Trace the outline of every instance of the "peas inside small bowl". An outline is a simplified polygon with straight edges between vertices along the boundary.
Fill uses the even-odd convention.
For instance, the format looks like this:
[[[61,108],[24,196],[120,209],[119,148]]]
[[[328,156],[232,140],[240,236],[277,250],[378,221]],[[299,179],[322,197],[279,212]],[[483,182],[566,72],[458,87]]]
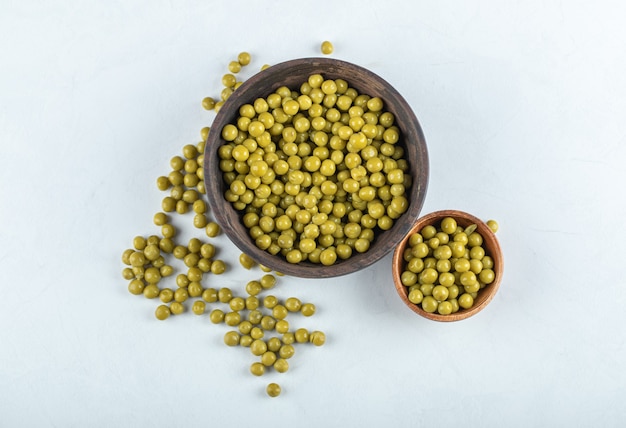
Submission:
[[[404,98],[388,83],[367,69],[343,61],[326,58],[303,58],[289,61],[269,67],[247,80],[230,95],[217,114],[206,142],[204,171],[207,196],[214,215],[231,241],[242,251],[264,266],[297,277],[334,277],[354,272],[371,265],[391,251],[404,237],[419,214],[426,194],[429,166],[425,140],[417,118]],[[370,232],[346,226],[343,231],[346,238],[355,240],[353,251],[333,244],[333,238],[322,229],[335,230],[326,217],[315,215],[318,208],[322,214],[335,213],[332,198],[340,182],[345,193],[358,188],[360,203],[365,206],[377,196],[371,192],[377,186],[380,173],[369,183],[362,182],[367,171],[376,171],[384,166],[376,164],[375,158],[367,165],[371,153],[367,152],[367,130],[361,138],[353,138],[349,126],[338,126],[331,131],[317,132],[318,121],[297,119],[298,104],[288,91],[297,92],[312,76],[321,76],[324,80],[321,88],[324,93],[332,93],[334,84],[340,80],[356,91],[378,101],[370,103],[373,111],[381,107],[393,117],[393,128],[385,136],[388,146],[400,147],[405,168],[404,175],[409,185],[393,207],[400,214],[390,222],[376,224],[376,216],[383,216],[384,204],[369,204],[373,214],[367,218],[371,226],[361,225]],[[297,210],[284,206],[285,215],[275,215],[273,203],[259,216],[246,216],[254,197],[267,200],[274,191],[289,193],[301,208]],[[310,156],[295,135],[307,137],[313,150],[332,145],[325,140],[335,136],[353,144],[351,153],[330,153],[328,159],[321,161],[318,155]],[[266,182],[268,163],[259,157],[249,161],[255,151],[273,144],[285,144],[281,149],[285,158],[274,162],[273,173],[277,178]],[[284,141],[264,139],[269,124],[293,118],[293,134],[282,134]],[[298,186],[304,186],[301,170],[318,171],[317,177],[328,178],[317,185],[317,195],[298,193]],[[342,97],[337,97],[337,109],[323,102],[314,107],[330,121],[340,120]],[[228,178],[224,171],[237,167],[237,163],[248,162],[249,171],[238,178],[232,172]],[[283,233],[295,218],[301,224],[316,223],[294,234]],[[285,101],[271,113],[260,107],[273,104],[277,96]],[[321,263],[302,258],[300,253],[312,254],[316,252]],[[386,174],[389,184],[402,183],[402,177]],[[299,250],[291,253],[269,251],[279,247],[287,251],[292,245]],[[240,132],[247,132],[248,139],[234,145]],[[350,169],[350,175],[338,169],[340,164]],[[345,182],[337,176],[347,176]],[[380,120],[388,118],[381,113]],[[338,117],[332,119],[329,112]]]
[[[418,219],[394,252],[392,263],[392,273],[395,287],[402,301],[414,312],[428,319],[445,322],[458,321],[472,316],[484,309],[494,297],[501,283],[503,272],[503,261],[501,248],[494,232],[497,228],[497,223],[490,221],[486,223],[466,212],[455,210],[443,210],[428,214]]]

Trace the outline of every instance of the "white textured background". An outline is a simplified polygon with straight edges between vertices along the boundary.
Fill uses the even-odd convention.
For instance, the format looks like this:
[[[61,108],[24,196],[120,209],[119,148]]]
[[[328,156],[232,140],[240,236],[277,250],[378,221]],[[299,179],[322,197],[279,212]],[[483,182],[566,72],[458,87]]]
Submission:
[[[434,2],[392,1],[68,1],[0,0],[0,421],[2,427],[270,426],[288,421],[294,426],[522,426],[625,426],[626,381],[624,244],[626,132],[626,36],[623,1]],[[493,303],[476,317],[454,324],[437,324],[418,317],[401,304],[391,281],[390,256],[360,273],[329,281],[282,279],[276,295],[295,295],[318,304],[318,314],[300,325],[327,331],[326,347],[298,347],[288,374],[255,378],[247,372],[253,358],[247,350],[222,345],[224,328],[188,313],[161,323],[152,316],[156,303],[127,293],[119,256],[135,236],[158,232],[151,222],[163,196],[153,184],[156,177],[169,171],[168,161],[183,145],[199,141],[199,130],[214,118],[199,106],[203,96],[216,95],[227,63],[243,50],[251,51],[254,61],[242,76],[249,76],[263,64],[319,54],[319,43],[327,38],[336,45],[333,57],[364,65],[393,84],[412,105],[424,129],[430,153],[431,178],[423,213],[450,207],[500,221],[506,276]],[[234,268],[227,274],[212,285],[238,288],[261,273]],[[271,380],[282,384],[283,396],[273,400],[264,395],[264,386]],[[235,259],[239,252],[223,237],[218,240],[222,259]]]

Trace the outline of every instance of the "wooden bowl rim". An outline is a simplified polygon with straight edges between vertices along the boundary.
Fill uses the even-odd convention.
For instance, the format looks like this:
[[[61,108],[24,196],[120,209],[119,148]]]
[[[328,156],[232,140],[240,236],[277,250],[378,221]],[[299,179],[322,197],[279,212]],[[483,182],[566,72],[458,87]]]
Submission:
[[[344,61],[335,59],[313,57],[289,60],[272,66],[254,75],[244,82],[225,102],[215,117],[205,148],[205,186],[209,205],[213,214],[227,236],[241,251],[251,256],[255,261],[276,271],[292,276],[307,278],[327,278],[345,275],[363,269],[381,259],[393,250],[406,234],[414,220],[418,217],[424,202],[427,190],[429,173],[429,159],[426,143],[421,126],[410,105],[394,87],[382,78],[366,68]],[[352,86],[349,75],[332,77],[344,68],[361,73],[364,79],[372,79],[384,88],[385,95],[382,100],[395,111],[400,111],[406,115],[406,121],[397,124],[405,138],[403,145],[407,148],[407,140],[414,144],[417,156],[410,168],[420,168],[417,172],[411,171],[414,177],[418,174],[419,181],[413,184],[409,198],[409,209],[400,219],[395,221],[393,227],[379,236],[370,249],[364,253],[355,253],[348,259],[329,266],[307,262],[292,265],[280,256],[275,256],[256,247],[249,238],[243,239],[228,219],[233,217],[235,210],[218,192],[211,192],[211,180],[215,176],[209,173],[218,162],[212,155],[222,143],[221,133],[212,130],[221,130],[224,125],[233,122],[233,118],[242,104],[249,103],[256,98],[270,95],[254,93],[257,83],[295,68],[316,68],[320,74],[328,73],[332,78],[343,78]],[[278,81],[271,84],[272,91],[284,84]],[[361,93],[367,93],[367,89],[355,88]]]
[[[485,222],[471,214],[460,210],[440,210],[428,214],[418,219],[394,252],[392,260],[392,274],[395,288],[401,299],[409,309],[421,316],[434,321],[445,322],[453,322],[466,319],[482,311],[492,300],[500,287],[504,270],[504,265],[501,247],[495,234]],[[495,277],[494,281],[479,292],[479,298],[482,294],[482,298],[469,309],[461,309],[457,312],[449,315],[443,315],[436,313],[428,313],[408,300],[408,288],[401,283],[402,268],[405,264],[403,254],[411,235],[427,225],[436,223],[446,217],[452,217],[461,225],[465,227],[471,224],[477,224],[477,230],[483,237],[484,243],[483,247],[490,246],[489,253],[493,260]],[[460,224],[460,220],[465,224]]]

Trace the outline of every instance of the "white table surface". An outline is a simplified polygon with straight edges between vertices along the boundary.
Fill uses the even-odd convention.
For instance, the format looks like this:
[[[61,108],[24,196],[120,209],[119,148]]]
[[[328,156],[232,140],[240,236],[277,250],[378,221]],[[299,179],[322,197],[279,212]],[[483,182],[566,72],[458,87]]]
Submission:
[[[0,270],[0,427],[20,427],[269,426],[287,421],[294,426],[513,426],[622,426],[626,421],[626,373],[624,245],[626,130],[626,35],[623,2],[441,2],[383,1],[310,2],[180,1],[8,1],[2,2],[0,17]],[[394,85],[411,104],[423,127],[430,153],[431,179],[422,213],[455,208],[500,221],[499,238],[505,255],[505,276],[497,297],[479,316],[457,323],[433,323],[410,312],[400,301],[392,284],[389,256],[362,272],[328,281],[282,278],[274,294],[283,297],[294,295],[317,304],[318,314],[297,324],[327,332],[325,347],[297,347],[289,372],[256,378],[247,371],[254,358],[248,350],[223,346],[225,328],[189,313],[159,323],[152,313],[158,303],[127,293],[120,256],[136,236],[158,232],[151,219],[164,195],[155,188],[155,177],[169,172],[169,160],[186,144],[199,142],[199,130],[215,117],[201,108],[201,98],[218,94],[227,63],[243,50],[253,53],[253,62],[241,75],[247,78],[263,65],[304,56],[320,56],[319,43],[327,38],[335,44],[334,57],[367,67]],[[213,285],[239,289],[261,271],[245,271],[234,264],[226,275],[209,279]],[[240,252],[223,236],[215,240],[223,260],[235,260]],[[284,393],[274,400],[264,395],[265,384],[277,381]]]

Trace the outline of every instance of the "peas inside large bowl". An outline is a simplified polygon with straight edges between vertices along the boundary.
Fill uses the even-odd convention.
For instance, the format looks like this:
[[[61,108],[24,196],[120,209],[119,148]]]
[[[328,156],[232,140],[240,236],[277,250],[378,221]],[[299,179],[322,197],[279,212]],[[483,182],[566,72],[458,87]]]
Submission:
[[[365,68],[339,60],[323,58],[303,58],[280,63],[258,73],[241,85],[226,101],[216,116],[206,143],[204,168],[207,197],[213,213],[226,234],[239,249],[260,263],[274,270],[297,277],[334,277],[354,272],[370,265],[382,258],[400,243],[418,217],[426,194],[429,171],[428,156],[425,140],[419,123],[408,103],[389,83]],[[378,231],[368,250],[362,253],[355,251],[345,260],[338,258],[333,265],[327,266],[305,260],[298,263],[289,263],[281,253],[273,255],[256,245],[242,219],[244,212],[237,210],[224,196],[229,187],[224,180],[220,166],[219,147],[229,143],[222,137],[222,129],[227,125],[236,124],[240,114],[240,107],[245,104],[252,104],[257,98],[266,98],[282,86],[297,91],[313,74],[320,74],[326,79],[343,79],[360,94],[377,97],[383,101],[384,109],[394,115],[401,139],[396,143],[403,148],[411,179],[411,185],[407,191],[408,206],[405,212],[394,221],[391,229]]]

